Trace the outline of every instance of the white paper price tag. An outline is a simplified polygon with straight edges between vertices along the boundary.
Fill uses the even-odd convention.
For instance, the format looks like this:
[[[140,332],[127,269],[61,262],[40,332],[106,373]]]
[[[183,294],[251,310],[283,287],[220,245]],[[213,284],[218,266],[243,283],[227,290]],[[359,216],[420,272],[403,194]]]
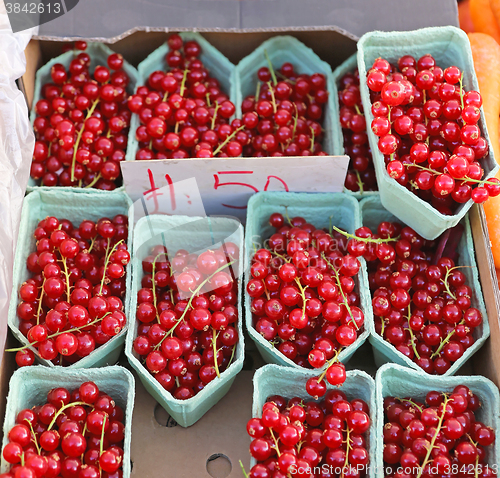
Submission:
[[[140,201],[142,207],[136,206],[136,214],[140,214],[141,207],[145,214],[181,214],[195,216],[206,214],[213,215],[230,215],[245,220],[247,203],[252,194],[261,191],[320,192],[339,192],[343,189],[349,158],[345,156],[312,156],[308,157],[221,158],[171,160],[125,161],[121,163],[125,188],[133,201]]]

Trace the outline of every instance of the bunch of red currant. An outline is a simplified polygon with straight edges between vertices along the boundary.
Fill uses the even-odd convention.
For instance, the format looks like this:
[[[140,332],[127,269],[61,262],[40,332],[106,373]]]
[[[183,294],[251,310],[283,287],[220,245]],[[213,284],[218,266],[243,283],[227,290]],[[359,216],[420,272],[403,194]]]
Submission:
[[[241,127],[241,121],[235,120],[229,124],[229,120],[235,113],[235,106],[229,99],[228,95],[222,91],[218,80],[210,76],[209,72],[200,59],[201,48],[197,41],[184,42],[178,34],[172,34],[167,41],[170,50],[165,57],[169,72],[155,71],[149,75],[147,85],[138,87],[136,94],[129,97],[128,106],[131,112],[137,114],[141,123],[136,132],[136,138],[139,143],[136,160],[171,159],[241,156],[243,144],[248,140]]]
[[[434,476],[443,476],[489,478],[494,478],[498,474],[486,463],[487,449],[495,443],[495,431],[476,419],[475,413],[480,407],[479,398],[463,385],[458,385],[451,394],[432,391],[428,393],[424,404],[410,399],[401,399],[390,397],[384,399],[385,424],[383,431],[384,442],[383,457],[385,465],[385,477],[413,476],[419,478]],[[419,470],[407,475],[396,472],[399,467],[405,470]]]
[[[420,366],[426,373],[445,374],[450,368],[452,363],[460,359],[466,350],[474,344],[474,329],[483,323],[482,313],[471,305],[473,291],[466,283],[466,276],[449,256],[436,257],[436,243],[425,240],[412,229],[397,223],[381,222],[375,235],[367,226],[355,231],[356,239],[351,239],[348,246],[354,255],[363,256],[367,262],[376,332],[400,352]]]
[[[471,199],[478,204],[492,197],[500,194],[500,180],[493,178],[485,181],[481,161],[489,152],[488,144],[478,125],[482,100],[480,93],[473,90],[466,92],[463,86],[463,74],[457,66],[451,66],[443,70],[431,55],[424,55],[418,61],[410,55],[400,57],[396,68],[383,58],[377,58],[365,79],[371,92],[373,120],[371,126],[373,132],[378,138],[378,148],[384,156],[388,174],[421,198],[432,204],[441,214],[452,215],[457,207],[457,203],[464,203]]]
[[[3,459],[12,466],[7,473],[0,474],[0,478],[122,478],[123,444],[125,435],[124,418],[124,411],[110,396],[100,390],[94,382],[85,382],[78,388],[71,392],[64,388],[53,388],[47,395],[47,403],[28,409],[21,410],[16,417],[16,424],[8,433],[9,443],[3,448]]]
[[[246,290],[252,300],[251,305],[255,330],[275,346],[278,352],[302,367],[325,368],[325,372],[318,378],[311,378],[307,383],[307,390],[312,396],[321,397],[326,393],[325,373],[329,384],[338,385],[345,381],[345,366],[338,362],[338,356],[344,347],[348,347],[355,342],[364,325],[364,315],[360,307],[360,298],[355,289],[355,279],[360,268],[360,261],[346,248],[347,240],[339,229],[329,233],[313,226],[300,217],[291,218],[288,225],[281,213],[273,213],[268,221],[277,231],[267,241],[266,247],[255,251],[250,270],[252,276],[247,285]]]
[[[345,182],[345,188],[354,192],[360,192],[377,190],[377,186],[374,167],[371,153],[366,132],[366,121],[364,116],[359,87],[360,83],[358,70],[357,69],[352,73],[347,73],[341,78],[339,86],[340,121],[343,135],[345,152],[350,158],[350,162]]]
[[[284,478],[288,477],[307,478],[317,477],[328,478],[336,477],[349,478],[358,478],[366,474],[370,460],[368,452],[366,435],[371,423],[368,404],[361,399],[348,400],[343,391],[333,390],[327,393],[324,400],[320,402],[305,402],[299,398],[287,400],[280,396],[269,397],[262,410],[262,418],[251,418],[247,425],[247,431],[251,438],[250,453],[258,462],[250,471],[249,478]]]
[[[56,365],[69,365],[87,356],[120,332],[127,323],[122,299],[125,294],[126,265],[130,262],[130,255],[127,250],[128,220],[125,215],[117,215],[111,220],[103,217],[96,222],[85,220],[76,228],[69,220],[47,217],[40,222],[34,232],[37,250],[28,256],[26,266],[33,276],[22,284],[19,291],[21,301],[17,308],[19,320],[19,329],[42,358],[51,361]],[[27,346],[16,349],[16,361],[19,366],[33,365],[35,358],[33,350]]]
[[[231,365],[238,341],[237,319],[238,285],[233,273],[238,264],[239,249],[234,243],[226,242],[220,249],[203,251],[200,255],[190,254],[185,250],[179,250],[169,259],[165,246],[156,246],[142,262],[143,268],[142,289],[138,290],[136,316],[139,323],[136,337],[133,344],[134,351],[144,359],[144,365],[160,384],[177,399],[184,400],[191,398],[222,373]]]
[[[37,140],[35,144],[30,176],[43,186],[64,186],[93,187],[105,190],[114,190],[120,179],[120,162],[124,160],[131,114],[126,103],[128,95],[126,89],[130,79],[122,69],[124,61],[120,54],[114,53],[107,58],[107,66],[98,65],[92,75],[89,70],[91,57],[84,51],[88,45],[84,42],[76,42],[76,48],[82,50],[71,62],[67,70],[61,63],[53,65],[51,71],[52,82],[42,86],[42,98],[36,103],[35,109],[37,116],[33,124]]]
[[[243,150],[244,156],[252,157],[271,156],[300,156],[325,155],[321,145],[323,137],[322,122],[324,115],[324,106],[328,100],[328,94],[325,76],[319,72],[311,75],[296,73],[291,63],[285,63],[275,73],[269,60],[269,67],[263,67],[258,70],[257,90],[254,96],[247,96],[242,103],[242,121],[248,140]]]

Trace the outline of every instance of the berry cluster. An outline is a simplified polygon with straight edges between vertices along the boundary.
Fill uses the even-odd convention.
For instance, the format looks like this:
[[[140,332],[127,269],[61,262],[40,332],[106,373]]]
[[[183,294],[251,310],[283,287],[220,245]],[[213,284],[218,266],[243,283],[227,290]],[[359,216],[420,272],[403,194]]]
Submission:
[[[237,323],[238,319],[237,303],[238,299],[237,282],[232,272],[237,267],[239,251],[237,245],[227,242],[217,250],[208,250],[198,255],[180,249],[169,259],[165,246],[156,246],[142,262],[143,268],[142,289],[138,290],[136,318],[139,322],[137,334],[133,344],[134,351],[143,358],[145,366],[161,385],[177,399],[186,400],[195,395],[230,366],[234,356],[238,339]]]
[[[252,300],[251,305],[255,330],[276,347],[277,351],[300,366],[326,369],[321,377],[309,379],[306,389],[312,396],[321,397],[326,393],[325,374],[329,384],[338,385],[345,381],[345,366],[337,360],[342,349],[354,344],[364,324],[364,313],[359,307],[360,299],[355,289],[355,280],[361,265],[356,257],[350,253],[346,240],[339,229],[329,233],[313,226],[300,217],[291,218],[288,225],[280,212],[270,215],[269,224],[277,230],[267,241],[267,248],[257,250],[253,256],[250,271],[252,276],[247,285],[246,290]]]
[[[78,388],[71,392],[64,388],[55,388],[47,393],[47,403],[28,409],[21,410],[16,417],[16,424],[8,433],[9,443],[3,448],[3,459],[12,466],[8,472],[0,474],[0,478],[122,478],[123,445],[125,428],[123,410],[110,396],[103,392],[92,382],[85,382]]]
[[[369,406],[361,399],[354,399],[349,401],[343,391],[333,390],[327,393],[324,400],[320,402],[305,402],[299,398],[287,400],[280,396],[269,397],[262,410],[262,418],[251,418],[247,424],[247,431],[251,438],[250,453],[259,462],[250,471],[249,478],[282,478],[291,477],[310,478],[317,476],[328,478],[341,476],[347,478],[358,478],[365,476],[369,463],[366,434],[370,426]],[[313,469],[321,469],[321,475],[313,473]]]
[[[56,365],[72,364],[93,352],[95,348],[107,342],[121,331],[126,323],[122,298],[125,293],[125,266],[130,262],[130,255],[125,242],[128,234],[128,218],[123,215],[117,215],[112,220],[103,217],[96,222],[84,220],[77,228],[68,220],[48,216],[40,222],[34,232],[37,250],[28,256],[26,266],[33,276],[22,284],[19,291],[21,301],[17,308],[19,320],[19,329],[42,358],[51,361]],[[27,346],[16,349],[16,361],[19,366],[33,365],[35,358],[34,351]]]
[[[350,158],[350,162],[345,182],[345,188],[351,191],[358,192],[377,190],[377,186],[374,167],[371,153],[366,132],[366,121],[364,116],[359,87],[360,83],[358,70],[357,69],[352,73],[347,73],[341,78],[339,86],[340,121],[343,135],[345,152]]]
[[[354,255],[363,256],[367,262],[376,332],[403,354],[416,363],[427,373],[444,374],[450,369],[452,363],[460,359],[466,350],[474,344],[474,329],[482,324],[483,319],[480,310],[470,306],[474,291],[466,283],[466,276],[450,257],[436,255],[436,246],[434,242],[426,241],[413,230],[398,223],[381,222],[375,235],[367,226],[354,231],[356,238],[350,240],[348,246]]]
[[[400,184],[431,204],[441,213],[447,215],[453,214],[458,205],[471,199],[477,203],[482,203],[490,197],[500,195],[500,180],[494,178],[487,181],[483,180],[485,174],[480,162],[489,152],[488,144],[478,125],[482,100],[480,93],[473,90],[466,92],[463,87],[463,74],[457,66],[451,66],[443,70],[431,55],[424,55],[418,61],[406,54],[398,60],[397,68],[381,57],[376,59],[365,80],[371,92],[373,120],[371,126],[373,133],[379,137],[378,148],[384,156],[388,174]]]
[[[248,137],[241,129],[241,121],[235,120],[229,124],[229,120],[235,113],[235,106],[221,89],[218,80],[210,75],[200,58],[201,46],[195,41],[184,42],[178,34],[172,34],[167,41],[170,50],[165,57],[169,72],[155,71],[149,75],[147,85],[138,87],[136,94],[129,97],[128,106],[131,112],[137,114],[141,123],[136,132],[136,138],[139,143],[136,160],[171,159],[241,156],[243,144],[247,143]]]
[[[390,397],[384,399],[385,424],[383,432],[384,442],[383,457],[385,465],[385,477],[411,476],[417,478],[433,476],[492,478],[497,476],[496,472],[488,466],[486,460],[487,450],[495,441],[495,431],[476,419],[475,413],[480,407],[479,398],[463,385],[458,385],[451,394],[432,391],[428,393],[423,403],[409,399],[401,399]],[[408,475],[395,472],[399,468],[418,471]]]
[[[120,54],[114,53],[107,57],[107,66],[100,65],[96,67],[92,75],[89,70],[91,58],[87,52],[81,51],[71,62],[67,70],[61,63],[53,65],[51,71],[52,83],[43,84],[41,93],[43,98],[36,103],[35,108],[37,116],[33,123],[36,139],[30,176],[44,186],[64,186],[93,187],[105,190],[115,190],[121,175],[120,162],[124,160],[131,114],[127,107],[127,86],[130,80],[128,76],[122,69],[124,60]],[[88,45],[84,42],[76,42],[76,47],[85,50]]]
[[[257,73],[258,80],[256,95],[246,97],[242,103],[242,122],[249,139],[243,151],[244,156],[251,157],[274,156],[301,156],[324,155],[321,144],[323,136],[322,123],[324,113],[323,109],[328,100],[325,75],[318,73],[310,75],[295,73],[293,64],[285,63],[275,73],[268,57],[269,67],[261,67]],[[277,74],[280,78],[278,82]]]

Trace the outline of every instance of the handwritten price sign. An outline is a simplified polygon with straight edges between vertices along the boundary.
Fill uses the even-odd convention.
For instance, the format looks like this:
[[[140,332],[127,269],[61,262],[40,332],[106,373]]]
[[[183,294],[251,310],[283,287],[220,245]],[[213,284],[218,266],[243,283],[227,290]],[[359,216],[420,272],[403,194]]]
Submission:
[[[342,192],[349,160],[347,156],[315,156],[309,157],[222,158],[170,160],[126,161],[121,163],[125,189],[134,202],[139,200],[145,213],[200,215],[230,215],[245,220],[247,203],[252,194],[261,191],[320,192]]]

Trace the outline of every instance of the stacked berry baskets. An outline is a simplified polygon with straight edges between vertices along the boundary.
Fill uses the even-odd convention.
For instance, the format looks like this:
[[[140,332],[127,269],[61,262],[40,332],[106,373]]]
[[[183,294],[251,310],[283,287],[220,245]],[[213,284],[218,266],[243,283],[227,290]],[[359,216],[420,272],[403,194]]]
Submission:
[[[334,70],[294,36],[274,36],[234,65],[198,33],[173,34],[135,68],[103,44],[79,41],[39,70],[31,120],[36,134],[29,193],[23,207],[8,324],[20,344],[11,349],[19,369],[12,376],[4,426],[1,478],[130,478],[134,379],[132,373],[116,364],[126,359],[146,390],[183,428],[193,425],[228,393],[245,360],[244,328],[267,364],[255,372],[252,418],[247,423],[251,464],[247,478],[430,478],[496,478],[498,470],[500,401],[497,388],[482,376],[454,376],[490,337],[490,324],[478,274],[469,208],[500,194],[500,186],[467,37],[452,26],[408,32],[370,32],[360,39],[357,52]],[[132,202],[122,186],[120,162],[151,160],[180,161],[194,158],[293,157],[345,154],[350,158],[343,192],[259,192],[249,199],[245,226],[231,217],[146,216],[137,220]],[[366,371],[351,369],[353,355]]]

